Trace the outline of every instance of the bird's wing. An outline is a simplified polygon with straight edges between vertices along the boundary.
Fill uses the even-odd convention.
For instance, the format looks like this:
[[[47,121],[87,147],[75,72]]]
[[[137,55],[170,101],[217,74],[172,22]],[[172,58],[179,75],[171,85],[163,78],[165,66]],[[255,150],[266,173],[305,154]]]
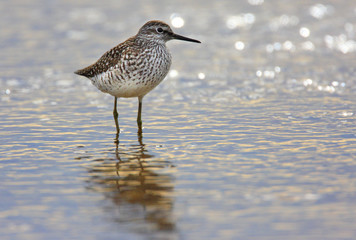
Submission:
[[[133,42],[133,41],[132,37],[126,41],[125,42],[120,44],[108,51],[95,63],[85,68],[78,70],[75,72],[76,74],[90,78],[107,71],[108,70],[112,67],[118,64],[124,56],[127,49],[131,46]]]

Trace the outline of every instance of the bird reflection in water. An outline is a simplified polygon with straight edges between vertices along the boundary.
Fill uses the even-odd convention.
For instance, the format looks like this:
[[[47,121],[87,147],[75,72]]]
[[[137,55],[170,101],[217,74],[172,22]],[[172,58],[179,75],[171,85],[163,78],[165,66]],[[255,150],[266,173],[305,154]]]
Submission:
[[[121,223],[133,223],[133,227],[140,232],[151,231],[167,231],[171,232],[175,230],[175,225],[172,214],[173,208],[173,178],[170,173],[174,168],[169,161],[161,160],[156,158],[148,152],[142,140],[142,135],[138,134],[138,144],[126,146],[121,146],[117,137],[115,142],[116,146],[115,153],[112,158],[98,159],[95,160],[96,164],[89,170],[91,176],[88,182],[88,188],[97,192],[101,192],[114,203],[105,208],[110,215],[114,215],[114,220]]]

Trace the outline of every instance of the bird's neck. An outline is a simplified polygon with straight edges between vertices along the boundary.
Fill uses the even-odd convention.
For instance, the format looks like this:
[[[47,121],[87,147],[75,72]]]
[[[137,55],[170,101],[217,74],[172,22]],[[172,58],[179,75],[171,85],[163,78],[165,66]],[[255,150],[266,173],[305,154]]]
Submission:
[[[156,47],[161,47],[165,48],[166,47],[165,42],[164,40],[160,40],[147,38],[142,38],[138,36],[136,36],[135,39],[135,43],[138,45],[146,48],[149,47],[155,48]]]

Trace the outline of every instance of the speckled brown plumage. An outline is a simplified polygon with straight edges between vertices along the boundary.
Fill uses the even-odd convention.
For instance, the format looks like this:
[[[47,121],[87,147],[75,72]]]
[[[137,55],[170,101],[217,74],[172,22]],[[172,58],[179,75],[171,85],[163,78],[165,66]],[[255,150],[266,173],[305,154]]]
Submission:
[[[75,73],[79,75],[84,76],[88,78],[94,77],[94,76],[107,71],[110,67],[112,67],[116,65],[120,59],[123,52],[126,49],[134,44],[134,37],[131,37],[123,43],[120,44],[108,51],[95,63],[85,68],[76,71]]]

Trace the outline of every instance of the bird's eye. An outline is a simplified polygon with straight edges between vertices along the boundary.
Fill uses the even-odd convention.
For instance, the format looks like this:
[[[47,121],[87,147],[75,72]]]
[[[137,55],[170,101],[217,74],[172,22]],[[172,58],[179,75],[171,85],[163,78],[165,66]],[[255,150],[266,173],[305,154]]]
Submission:
[[[155,30],[159,33],[162,33],[163,31],[163,29],[159,27],[160,28],[158,28]]]

